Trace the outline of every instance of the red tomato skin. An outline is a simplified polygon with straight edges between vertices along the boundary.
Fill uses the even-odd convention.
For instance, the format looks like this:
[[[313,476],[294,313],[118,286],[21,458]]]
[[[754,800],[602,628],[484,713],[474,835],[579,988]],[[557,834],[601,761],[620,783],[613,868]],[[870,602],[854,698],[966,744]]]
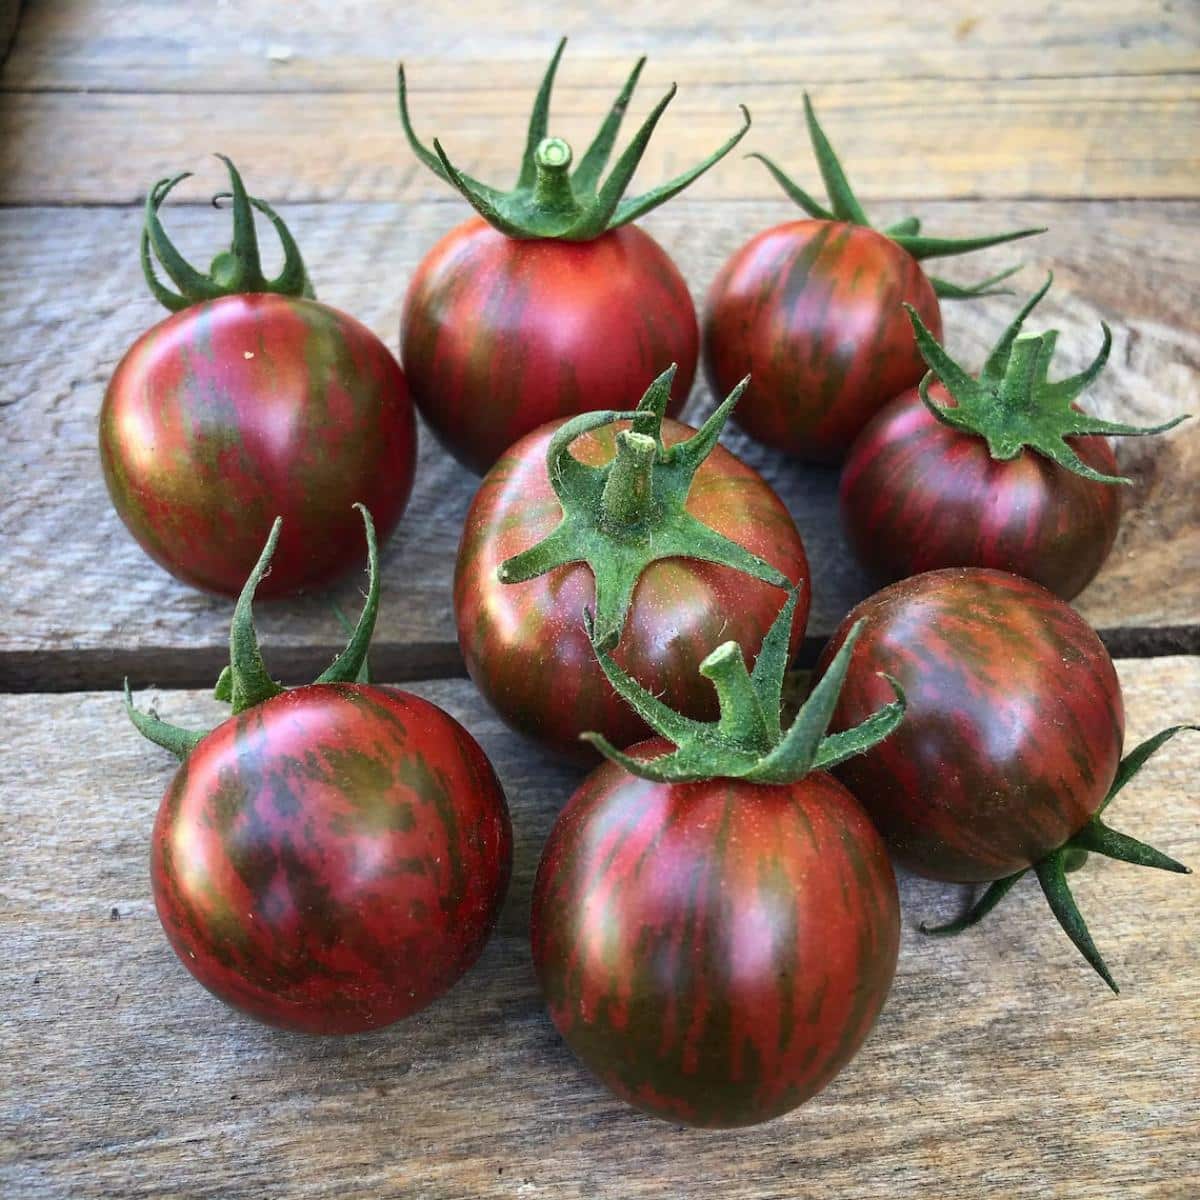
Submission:
[[[613,691],[596,660],[583,624],[583,609],[594,607],[594,578],[588,565],[575,563],[522,583],[502,585],[495,572],[505,559],[535,544],[557,527],[563,512],[549,482],[545,461],[549,441],[561,422],[552,422],[516,443],[485,477],[466,517],[456,565],[454,599],[459,642],[470,677],[507,723],[564,756],[583,763],[595,763],[597,754],[578,738],[583,731],[598,731],[620,748],[650,736],[649,729]],[[718,716],[713,686],[697,673],[700,662],[724,640],[738,640],[749,664],[787,597],[783,590],[730,568],[696,560],[670,559],[652,563],[637,582],[626,625],[614,656],[619,665],[676,710],[701,720]],[[810,574],[801,537],[787,509],[759,474],[718,445],[694,477],[686,508],[693,516],[765,559],[800,587],[792,633],[793,655],[804,637],[811,597]],[[616,434],[628,423],[614,423],[575,440],[571,453],[596,466],[613,458]],[[695,432],[688,426],[668,419],[663,422],[663,441],[669,446]]]
[[[735,1127],[770,1120],[798,1106],[825,1086],[859,1049],[883,1005],[893,977],[899,944],[899,908],[895,878],[883,843],[855,799],[828,774],[814,773],[795,785],[768,786],[721,779],[682,785],[648,783],[607,762],[586,779],[558,819],[545,849],[534,886],[531,930],[534,963],[553,1021],[576,1055],[620,1098],[663,1119],[706,1127]],[[639,750],[659,754],[668,744],[656,739]]]
[[[677,416],[687,398],[696,370],[699,336],[694,306],[683,277],[665,251],[646,232],[629,224],[589,242],[510,239],[476,218],[452,230],[427,254],[410,283],[402,315],[401,356],[416,406],[443,446],[467,467],[481,475],[517,440],[546,422],[594,410],[631,411],[653,379],[674,362],[678,367],[667,412]]]
[[[257,595],[272,598],[327,584],[364,562],[360,517],[351,507],[359,501],[371,510],[381,542],[395,529],[411,492],[416,460],[416,422],[403,374],[391,353],[370,330],[346,314],[313,301],[266,294],[233,295],[189,307],[144,333],[120,361],[107,390],[100,415],[100,452],[107,485],[118,514],[146,552],[176,577],[203,590],[236,597],[254,566],[276,515],[285,518],[279,545]]]
[[[937,570],[895,583],[856,606],[835,633],[817,666],[822,673],[854,621],[866,620],[831,725],[832,732],[851,727],[894,697],[881,672],[892,674],[905,689],[908,705],[903,723],[885,742],[835,768],[835,774],[865,806],[901,866],[930,878],[963,882],[990,882],[1031,866],[1075,834],[1100,807],[1115,776],[1123,743],[1124,713],[1119,683],[1109,655],[1094,630],[1067,604],[1037,584],[1016,575],[977,568]]]
[[[941,337],[941,311],[932,286],[917,261],[888,238],[862,225],[799,219],[761,232],[731,257],[713,282],[706,305],[703,345],[706,376],[714,394],[724,395],[748,373],[752,380],[732,419],[758,441],[810,462],[840,462],[861,429],[880,408],[908,386],[915,386],[926,372],[902,303],[912,304],[936,339]]]
[[[503,792],[482,749],[451,716],[419,697],[393,689],[353,684],[321,684],[293,689],[226,721],[201,742],[179,769],[162,801],[153,832],[150,876],[159,917],[176,954],[196,979],[221,1000],[263,1022],[300,1033],[342,1034],[382,1027],[418,1011],[445,992],[477,959],[497,920],[511,872],[512,832]]]
[[[857,556],[881,578],[893,580],[939,568],[965,566],[992,568],[1026,576],[1069,601],[1094,578],[1113,547],[1120,520],[1120,486],[1087,480],[1028,449],[1010,461],[994,461],[983,438],[950,428],[929,412],[914,387],[897,397],[871,421],[854,443],[841,477],[840,500],[843,523]],[[1105,475],[1119,473],[1114,453],[1104,437],[1072,438],[1072,446],[1085,463]],[[931,385],[931,399],[943,406],[955,406],[942,384]]]

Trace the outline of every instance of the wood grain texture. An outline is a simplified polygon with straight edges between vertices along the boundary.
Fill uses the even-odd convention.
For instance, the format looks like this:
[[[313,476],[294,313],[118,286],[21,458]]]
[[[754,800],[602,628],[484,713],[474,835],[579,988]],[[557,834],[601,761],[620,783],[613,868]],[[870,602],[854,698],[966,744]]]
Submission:
[[[1057,929],[1036,887],[1023,883],[982,927],[956,940],[923,939],[915,923],[957,911],[966,889],[903,879],[904,932],[898,976],[886,1010],[862,1052],[825,1093],[791,1116],[759,1129],[720,1135],[683,1130],[641,1116],[600,1090],[559,1041],[538,999],[526,936],[532,876],[544,837],[578,776],[547,764],[497,722],[466,682],[448,681],[415,688],[469,725],[492,757],[509,796],[516,833],[516,874],[499,932],[470,976],[431,1009],[386,1032],[331,1041],[272,1032],[225,1008],[196,985],[174,958],[155,919],[146,866],[150,821],[173,768],[166,755],[135,737],[114,694],[0,698],[6,740],[22,751],[9,759],[0,829],[0,1052],[7,1067],[0,1091],[0,1193],[29,1200],[106,1196],[487,1198],[766,1198],[939,1196],[1069,1197],[1073,1200],[1191,1197],[1198,1174],[1200,1011],[1196,1004],[1197,880],[1093,860],[1072,884],[1124,993],[1112,998]],[[1200,772],[1200,736],[1182,735],[1122,796],[1112,815],[1118,826],[1193,864],[1200,856],[1194,802],[1186,795]],[[1169,719],[1200,718],[1200,659],[1119,662],[1131,745]],[[167,718],[198,724],[215,719],[218,706],[196,693],[147,695]]]
[[[96,420],[106,381],[127,345],[161,315],[141,281],[136,255],[138,210],[42,210],[0,211],[0,291],[11,299],[0,310],[0,466],[11,488],[0,514],[0,629],[0,673],[8,687],[108,686],[128,670],[165,685],[198,685],[214,675],[223,654],[231,605],[178,584],[144,557],[108,504],[96,450]],[[1022,290],[1032,289],[1051,263],[1058,281],[1038,314],[1061,331],[1059,371],[1076,371],[1096,352],[1101,318],[1114,326],[1113,362],[1087,400],[1101,415],[1146,423],[1200,408],[1200,338],[1195,327],[1194,288],[1200,253],[1193,231],[1200,204],[963,203],[921,205],[927,228],[955,233],[1018,222],[1049,225],[1052,231],[1023,249]],[[1086,617],[1103,630],[1200,624],[1200,422],[1193,420],[1160,439],[1126,439],[1118,448],[1123,466],[1135,479],[1118,545],[1100,577],[1077,603]],[[375,651],[380,668],[399,678],[457,669],[449,588],[459,530],[476,481],[424,436],[415,495],[401,527],[384,552],[384,598]],[[403,289],[416,263],[435,238],[463,218],[463,206],[450,201],[406,205],[290,207],[287,212],[322,297],[356,314],[395,347]],[[731,432],[725,441],[762,471],[788,503],[806,540],[813,570],[814,604],[809,634],[821,639],[873,585],[851,559],[837,520],[835,471],[804,468]],[[683,268],[698,302],[725,257],[752,231],[790,215],[786,201],[713,205],[683,197],[646,223]],[[261,623],[295,682],[332,655],[340,637],[323,596],[262,607]],[[1013,312],[1013,298],[947,306],[948,341],[975,366]],[[225,218],[204,207],[178,205],[168,217],[183,246],[202,263],[226,235]],[[1001,249],[946,272],[967,279],[1014,260]],[[696,420],[710,409],[711,399],[698,383],[688,412]],[[352,607],[360,580],[349,580],[334,594]],[[208,188],[221,183],[214,170],[201,164]],[[880,216],[902,213],[897,205],[881,204]]]

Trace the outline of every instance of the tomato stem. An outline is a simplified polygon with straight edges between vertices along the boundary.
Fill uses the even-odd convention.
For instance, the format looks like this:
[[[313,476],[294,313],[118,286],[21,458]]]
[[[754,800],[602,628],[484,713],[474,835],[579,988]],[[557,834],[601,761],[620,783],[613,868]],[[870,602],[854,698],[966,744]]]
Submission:
[[[617,434],[615,456],[601,495],[601,521],[606,529],[618,534],[638,533],[650,517],[653,507],[652,480],[658,448],[653,437],[627,429]]]

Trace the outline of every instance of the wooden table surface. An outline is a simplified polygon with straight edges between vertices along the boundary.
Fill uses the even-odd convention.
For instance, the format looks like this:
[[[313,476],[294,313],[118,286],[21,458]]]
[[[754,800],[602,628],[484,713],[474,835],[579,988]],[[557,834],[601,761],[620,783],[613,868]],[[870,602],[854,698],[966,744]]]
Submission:
[[[151,180],[189,167],[199,174],[171,205],[167,224],[199,259],[226,237],[225,221],[203,202],[223,182],[209,151],[232,154],[252,189],[285,212],[322,298],[356,314],[394,347],[404,286],[426,249],[467,214],[463,203],[413,161],[394,114],[394,62],[407,62],[414,121],[474,174],[501,182],[513,175],[529,101],[558,33],[572,36],[556,90],[553,132],[584,139],[641,51],[651,55],[634,109],[643,113],[672,79],[681,86],[638,175],[648,187],[705,154],[734,128],[739,100],[755,115],[747,147],[770,151],[803,180],[815,179],[798,105],[808,87],[868,209],[884,220],[919,211],[928,230],[954,234],[1045,223],[1047,235],[944,270],[967,280],[1020,259],[1019,289],[1032,290],[1052,265],[1057,283],[1038,315],[1059,329],[1063,373],[1094,355],[1103,318],[1116,335],[1111,364],[1087,402],[1103,415],[1146,423],[1200,407],[1199,9],[1179,0],[1023,0],[1001,11],[978,3],[648,4],[630,6],[261,1],[61,0],[28,4],[0,79],[0,713],[0,1196],[808,1197],[1193,1197],[1200,1194],[1200,1020],[1196,881],[1101,861],[1078,877],[1077,894],[1124,993],[1111,997],[1058,931],[1035,886],[1022,886],[987,924],[959,940],[929,941],[914,931],[919,920],[960,910],[962,889],[902,879],[905,931],[895,991],[864,1050],[826,1092],[795,1114],[758,1130],[712,1135],[655,1123],[610,1098],[573,1061],[542,1010],[530,967],[526,908],[541,842],[578,777],[505,730],[462,676],[448,598],[454,548],[475,481],[424,438],[415,498],[385,553],[384,603],[373,660],[378,678],[410,684],[464,720],[491,753],[510,799],[517,836],[515,880],[499,933],[467,979],[427,1012],[381,1033],[335,1041],[285,1036],[235,1015],[194,985],[172,955],[155,919],[146,870],[149,825],[172,764],[127,728],[116,689],[125,673],[181,724],[218,715],[204,693],[223,657],[230,604],[190,592],[144,558],[108,505],[96,455],[96,417],[107,377],[134,336],[159,318],[136,264],[141,201]],[[1133,486],[1116,552],[1077,607],[1107,638],[1126,690],[1130,742],[1171,721],[1200,717],[1200,420],[1117,450]],[[761,168],[734,157],[644,223],[680,264],[697,300],[733,248],[792,211]],[[791,507],[811,552],[815,603],[804,660],[872,584],[851,562],[836,521],[835,472],[801,468],[732,434],[725,440],[767,475]],[[1187,861],[1200,861],[1195,799],[1200,737],[1181,738],[1120,798],[1118,825]],[[339,638],[324,595],[268,608],[261,623],[272,667],[293,683],[327,662]],[[972,363],[1009,320],[1013,299],[946,307],[948,343]],[[712,401],[698,382],[688,414],[702,416]],[[358,580],[335,593],[352,605]]]

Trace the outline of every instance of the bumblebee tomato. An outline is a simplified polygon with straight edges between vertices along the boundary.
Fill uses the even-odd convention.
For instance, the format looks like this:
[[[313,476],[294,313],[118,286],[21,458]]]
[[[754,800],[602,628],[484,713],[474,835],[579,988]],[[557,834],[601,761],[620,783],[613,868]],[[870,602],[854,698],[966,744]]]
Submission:
[[[155,294],[177,312],[141,336],[122,358],[106,391],[100,418],[100,454],[109,493],[121,518],[148,554],[178,578],[208,591],[235,596],[252,568],[276,513],[288,520],[263,596],[279,596],[328,583],[360,563],[352,505],[361,500],[375,513],[382,535],[388,536],[404,512],[415,472],[416,425],[403,374],[394,357],[373,333],[350,316],[311,299],[299,252],[277,216],[261,201],[247,197],[239,175],[230,162],[235,222],[234,249],[215,260],[212,278],[203,277],[181,259],[158,223],[157,209],[181,176],[158,183],[148,197],[142,261]],[[251,205],[266,213],[282,236],[288,259],[278,280],[267,282],[260,273]],[[182,293],[175,296],[154,279],[147,249],[152,246]]]

